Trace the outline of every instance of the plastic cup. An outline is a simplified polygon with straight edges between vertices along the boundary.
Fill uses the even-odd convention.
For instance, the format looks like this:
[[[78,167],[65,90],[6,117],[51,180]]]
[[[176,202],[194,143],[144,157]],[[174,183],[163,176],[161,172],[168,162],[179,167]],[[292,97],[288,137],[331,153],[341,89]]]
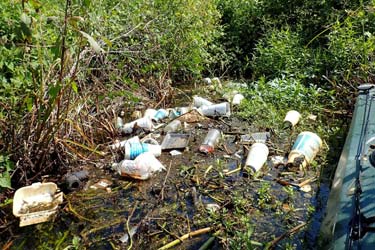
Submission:
[[[150,131],[153,129],[153,124],[150,118],[148,117],[144,117],[139,119],[138,119],[132,122],[125,124],[121,129],[125,134],[129,134],[132,133],[135,125],[144,129]]]
[[[180,116],[189,112],[190,110],[190,108],[188,107],[181,107],[177,108],[177,110]]]
[[[248,166],[255,172],[259,171],[267,160],[268,154],[269,154],[269,150],[267,146],[263,143],[254,143],[251,147],[248,154],[246,161],[245,166]]]
[[[227,102],[223,102],[225,103],[216,104],[209,106],[203,106],[199,108],[200,113],[201,113],[206,116],[213,116],[211,117],[220,116],[224,116],[229,117],[231,113],[230,108],[230,104]]]
[[[299,121],[300,117],[301,119],[301,115],[298,111],[292,110],[290,111],[288,111],[284,119],[284,123],[291,125],[291,127],[295,126]]]
[[[147,109],[145,112],[143,117],[146,117],[153,118],[157,112],[157,110],[153,109]]]
[[[295,159],[299,157],[304,156],[304,159],[302,163],[302,167],[306,167],[315,157],[322,145],[322,141],[320,137],[316,134],[311,132],[305,131],[299,134],[296,140],[288,157],[288,161],[287,165],[294,165]]]
[[[125,159],[129,159],[132,160],[134,159],[141,154],[145,152],[149,152],[153,154],[155,156],[160,156],[161,154],[161,146],[159,145],[150,144],[146,143],[135,142],[133,143],[126,143],[125,146]]]
[[[159,109],[152,118],[153,120],[158,121],[159,121],[167,117],[168,117],[169,112],[167,110],[163,109]]]
[[[193,106],[197,108],[201,107],[202,106],[209,106],[213,104],[213,103],[204,98],[197,96],[193,96]]]
[[[238,94],[234,95],[232,102],[233,105],[239,105],[241,102],[245,97],[241,94]]]
[[[212,153],[214,150],[215,145],[217,144],[220,138],[221,134],[220,130],[216,129],[210,129],[207,134],[204,140],[199,149],[200,152],[205,153]]]
[[[171,132],[175,132],[182,128],[182,125],[180,120],[175,120],[171,122],[163,129],[165,130],[162,130],[166,133]]]

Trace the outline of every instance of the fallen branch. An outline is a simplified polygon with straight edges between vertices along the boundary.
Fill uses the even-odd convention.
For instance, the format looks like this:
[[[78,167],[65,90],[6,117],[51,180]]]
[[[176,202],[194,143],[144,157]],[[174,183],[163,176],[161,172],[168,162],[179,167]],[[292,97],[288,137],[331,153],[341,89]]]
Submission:
[[[280,236],[276,238],[268,244],[267,243],[267,247],[265,249],[269,250],[274,248],[276,244],[286,237],[293,234],[298,231],[302,228],[308,223],[304,222],[300,224],[286,232]]]
[[[158,249],[159,250],[163,250],[168,249],[178,244],[191,237],[197,236],[203,234],[204,234],[211,231],[212,229],[211,227],[207,227],[207,228],[200,229],[189,233],[182,236],[180,238],[173,241],[169,243]]]

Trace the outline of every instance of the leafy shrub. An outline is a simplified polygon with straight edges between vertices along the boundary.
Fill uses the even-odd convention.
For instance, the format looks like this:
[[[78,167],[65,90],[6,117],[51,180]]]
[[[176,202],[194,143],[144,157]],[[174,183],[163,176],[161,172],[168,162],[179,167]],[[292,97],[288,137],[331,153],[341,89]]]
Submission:
[[[372,72],[375,70],[375,30],[372,24],[374,23],[375,19],[371,9],[375,6],[371,5],[364,10],[353,11],[343,22],[337,22],[328,35],[328,60],[327,65],[331,70],[333,78],[340,81],[340,80],[351,81],[352,78],[356,81],[372,81],[373,76]]]
[[[250,119],[254,121],[254,123],[263,127],[280,127],[285,114],[289,110],[297,110],[302,113],[307,112],[312,113],[320,111],[323,107],[324,103],[321,101],[328,99],[332,92],[328,92],[313,85],[306,86],[299,81],[293,78],[282,76],[282,77],[267,81],[266,78],[262,77],[258,81],[251,83],[246,91],[246,99],[241,105],[241,110],[238,114],[246,119]]]
[[[271,32],[257,44],[252,62],[252,66],[254,71],[254,76],[257,77],[264,76],[268,79],[272,79],[274,77],[279,77],[282,75],[286,75],[293,76],[298,79],[303,79],[307,78],[312,79],[316,77],[316,74],[319,74],[320,66],[323,62],[319,58],[319,54],[312,50],[303,46],[299,34],[290,30],[289,28],[281,30],[274,30]]]

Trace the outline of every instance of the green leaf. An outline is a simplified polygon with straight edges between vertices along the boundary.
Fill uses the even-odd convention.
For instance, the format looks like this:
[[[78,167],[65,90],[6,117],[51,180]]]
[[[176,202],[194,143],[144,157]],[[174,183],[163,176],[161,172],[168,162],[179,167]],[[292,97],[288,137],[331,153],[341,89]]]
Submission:
[[[33,104],[33,99],[31,97],[27,97],[25,100],[26,106],[27,106],[27,110],[30,112],[32,110]]]
[[[11,185],[11,180],[10,176],[8,172],[6,172],[1,174],[0,175],[0,187],[5,188],[12,188]]]
[[[72,81],[71,86],[74,92],[77,93],[78,93],[78,89],[77,85],[75,81]]]
[[[50,96],[52,101],[54,101],[56,99],[57,95],[61,89],[61,85],[57,84],[58,85],[52,86],[49,87],[49,91],[48,92]]]
[[[90,45],[96,53],[104,52],[104,51],[96,41],[93,37],[86,33],[82,31],[79,31],[88,41]]]

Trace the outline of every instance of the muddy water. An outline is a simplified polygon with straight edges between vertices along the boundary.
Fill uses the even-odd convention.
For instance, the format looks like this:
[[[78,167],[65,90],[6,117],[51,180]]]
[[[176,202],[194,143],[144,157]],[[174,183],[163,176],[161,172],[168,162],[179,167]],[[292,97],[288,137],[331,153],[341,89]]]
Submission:
[[[236,118],[224,119],[203,119],[199,122],[187,123],[184,131],[191,134],[189,143],[182,155],[172,156],[167,152],[163,152],[160,160],[168,170],[155,174],[150,180],[138,181],[121,177],[110,168],[111,161],[122,158],[121,152],[114,152],[97,164],[84,167],[90,172],[89,177],[79,189],[69,193],[65,191],[64,203],[54,221],[22,228],[17,227],[18,222],[13,218],[9,207],[5,216],[12,222],[10,228],[2,233],[1,243],[9,245],[11,249],[126,249],[130,246],[134,249],[157,249],[190,232],[209,227],[211,232],[192,237],[177,244],[171,249],[198,249],[215,233],[216,237],[208,249],[236,249],[230,238],[239,239],[239,232],[245,232],[249,229],[243,221],[243,217],[248,219],[253,231],[247,236],[253,241],[263,244],[269,243],[302,223],[307,223],[306,227],[275,244],[276,248],[283,249],[289,246],[299,249],[314,249],[315,243],[327,198],[330,172],[326,170],[323,174],[323,178],[319,178],[321,170],[320,165],[304,171],[297,169],[287,169],[282,166],[277,167],[268,162],[261,172],[255,175],[243,165],[249,146],[240,143],[240,135],[266,130],[263,128],[255,128],[247,121],[242,121]],[[277,155],[282,156],[287,154],[296,136],[295,130],[278,133],[271,133],[270,144],[270,157]],[[219,128],[224,135],[213,154],[201,154],[198,149],[209,128]],[[292,186],[286,187],[274,180],[281,179],[290,183],[299,183],[313,177],[318,177],[309,183],[312,191],[304,192]],[[95,189],[91,187],[104,178],[112,183],[107,189]],[[325,165],[330,170],[334,165],[336,152]],[[135,232],[131,241],[123,242],[129,230]],[[175,98],[186,101],[173,104],[177,106],[184,106],[189,103],[183,98]],[[165,135],[154,137],[160,143]],[[338,144],[336,150],[341,150]],[[186,95],[184,91],[181,97]]]

